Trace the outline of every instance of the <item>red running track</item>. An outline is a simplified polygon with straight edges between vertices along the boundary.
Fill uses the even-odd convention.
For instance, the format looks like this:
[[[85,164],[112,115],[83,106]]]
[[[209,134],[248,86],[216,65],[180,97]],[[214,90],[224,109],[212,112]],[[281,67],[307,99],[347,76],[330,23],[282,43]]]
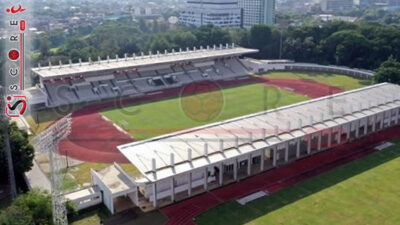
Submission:
[[[338,93],[342,92],[343,90],[337,87],[332,86],[312,81],[305,80],[283,79],[270,79],[262,77],[259,77],[260,81],[267,85],[276,87],[280,88],[302,95],[307,96],[311,98],[316,98]]]
[[[72,114],[72,130],[70,135],[60,143],[60,153],[82,161],[105,163],[115,162],[122,163],[126,163],[129,161],[115,148],[119,145],[125,144],[134,141],[128,134],[116,128],[113,123],[103,118],[98,112],[103,109],[108,108],[149,101],[176,96],[180,96],[182,92],[182,88],[175,88],[155,93],[151,95],[141,96],[130,99],[117,100],[85,107],[77,111]],[[294,80],[268,79],[258,77],[248,79],[228,81],[221,81],[217,83],[222,87],[229,87],[239,85],[254,83],[261,83],[272,86],[289,89],[295,93],[309,96],[313,98],[327,95],[332,93],[340,92],[340,89],[323,84],[308,81]]]
[[[161,209],[161,210],[169,219],[165,225],[194,225],[193,218],[213,207],[219,204],[227,201],[236,199],[261,190],[267,191],[271,193],[294,184],[307,178],[318,174],[343,164],[357,159],[373,151],[373,146],[385,141],[400,137],[400,126],[388,129],[378,133],[367,136],[356,141],[340,145],[330,150],[318,153],[313,156],[302,159],[280,168],[276,168],[233,184],[199,195],[185,201],[179,202]]]

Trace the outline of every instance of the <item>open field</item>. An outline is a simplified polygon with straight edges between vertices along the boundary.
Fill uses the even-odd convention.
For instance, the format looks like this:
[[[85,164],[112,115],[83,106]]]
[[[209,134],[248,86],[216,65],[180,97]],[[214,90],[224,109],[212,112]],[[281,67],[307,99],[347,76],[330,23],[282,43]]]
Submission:
[[[244,206],[239,205],[236,201],[231,201],[218,206],[202,214],[196,218],[196,223],[200,225],[206,225],[229,224],[234,225],[247,224],[255,225],[260,224],[291,224],[295,225],[302,224],[369,224],[373,225],[390,224],[400,224],[400,193],[399,189],[400,183],[399,175],[400,171],[400,140],[396,140],[396,146],[377,152],[355,161],[304,181],[260,199],[254,201]]]
[[[176,131],[219,121],[282,106],[306,100],[309,98],[286,91],[260,84],[251,84],[237,87],[226,88],[221,91],[223,98],[223,106],[220,113],[214,118],[206,121],[199,121],[188,117],[183,110],[188,110],[180,105],[182,101],[194,102],[198,98],[207,98],[208,93],[199,94],[195,96],[187,96],[180,98],[172,98],[165,100],[152,102],[124,107],[123,110],[119,109],[111,109],[103,110],[102,114],[119,126],[126,130],[135,140],[141,140]],[[127,111],[132,113],[124,113]]]
[[[364,80],[358,79],[345,75],[325,73],[307,72],[275,72],[271,73],[268,73],[262,76],[264,77],[274,79],[272,78],[283,79],[289,79],[306,80],[313,81],[333,86],[338,87],[344,90],[350,90],[365,87],[363,86],[371,85],[372,81],[368,80]]]

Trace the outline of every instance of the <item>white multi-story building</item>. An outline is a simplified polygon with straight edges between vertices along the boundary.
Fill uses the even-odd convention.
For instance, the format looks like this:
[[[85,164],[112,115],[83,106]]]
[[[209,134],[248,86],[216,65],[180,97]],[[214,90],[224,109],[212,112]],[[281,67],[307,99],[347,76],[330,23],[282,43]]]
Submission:
[[[354,1],[352,0],[321,0],[321,10],[325,12],[330,12],[345,11],[349,11],[353,9],[354,5]]]
[[[181,11],[179,19],[182,24],[187,25],[193,25],[197,27],[203,25],[212,24],[221,27],[242,27],[242,15],[241,10],[238,6],[237,0],[188,0],[184,10]]]
[[[274,24],[275,20],[275,0],[239,0],[239,7],[242,8],[243,12],[243,26],[246,27],[251,27],[252,25],[259,24]]]

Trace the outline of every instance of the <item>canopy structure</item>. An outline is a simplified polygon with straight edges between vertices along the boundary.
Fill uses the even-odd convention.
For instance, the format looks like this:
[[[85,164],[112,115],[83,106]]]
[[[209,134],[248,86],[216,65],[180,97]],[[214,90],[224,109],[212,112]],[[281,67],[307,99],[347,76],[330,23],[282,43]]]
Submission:
[[[343,124],[348,124],[366,117],[393,109],[397,109],[400,105],[400,86],[386,83],[376,85],[303,102],[283,107],[232,119],[216,123],[150,139],[118,146],[119,151],[140,171],[147,182],[153,182],[167,178],[231,159],[239,157],[270,146],[282,144],[320,130],[339,126]]]
[[[165,64],[170,64],[182,62],[188,62],[206,60],[210,60],[215,58],[239,56],[244,54],[255,53],[259,50],[245,48],[227,44],[225,46],[201,48],[199,49],[194,48],[191,50],[186,48],[186,51],[168,52],[166,50],[164,54],[157,53],[155,54],[150,53],[147,55],[142,54],[140,55],[132,55],[129,58],[126,54],[124,58],[119,58],[93,61],[90,58],[89,62],[83,62],[72,64],[62,65],[62,64],[44,67],[33,68],[32,71],[42,79],[59,78],[67,76],[84,75],[93,75],[99,73],[111,72],[117,70],[142,67],[155,66]]]

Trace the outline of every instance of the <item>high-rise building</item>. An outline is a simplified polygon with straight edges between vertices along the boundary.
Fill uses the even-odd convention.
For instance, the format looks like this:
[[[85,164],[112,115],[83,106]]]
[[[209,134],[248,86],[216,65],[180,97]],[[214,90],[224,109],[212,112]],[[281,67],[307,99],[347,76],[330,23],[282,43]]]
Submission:
[[[243,26],[246,27],[251,27],[252,25],[259,24],[274,24],[275,20],[275,0],[239,0],[239,7],[242,8],[243,12]]]
[[[325,12],[334,12],[345,11],[349,11],[353,9],[354,5],[354,1],[352,0],[321,0],[321,10]]]
[[[395,9],[400,8],[400,0],[388,0],[388,7],[392,9]]]
[[[233,27],[237,28],[242,26],[242,16],[241,10],[238,6],[237,0],[188,0],[184,10],[183,9],[180,13],[179,19],[182,24],[189,25],[193,25],[197,27],[202,25],[211,24],[222,27]]]

